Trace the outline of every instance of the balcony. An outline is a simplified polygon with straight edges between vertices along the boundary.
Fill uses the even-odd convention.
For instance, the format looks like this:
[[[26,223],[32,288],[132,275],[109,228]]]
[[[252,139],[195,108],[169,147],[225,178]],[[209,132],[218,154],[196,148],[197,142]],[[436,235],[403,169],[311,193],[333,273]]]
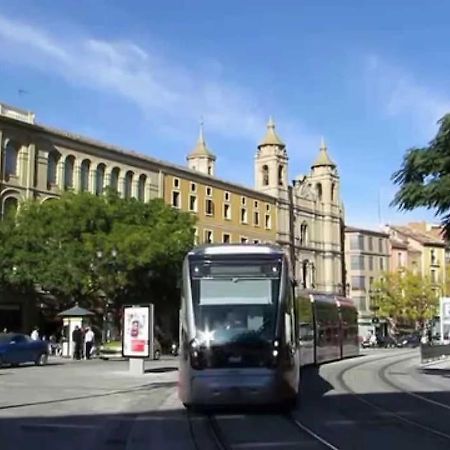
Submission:
[[[29,111],[24,110],[4,104],[0,103],[0,116],[8,117],[19,121],[31,124],[35,124],[35,114]]]

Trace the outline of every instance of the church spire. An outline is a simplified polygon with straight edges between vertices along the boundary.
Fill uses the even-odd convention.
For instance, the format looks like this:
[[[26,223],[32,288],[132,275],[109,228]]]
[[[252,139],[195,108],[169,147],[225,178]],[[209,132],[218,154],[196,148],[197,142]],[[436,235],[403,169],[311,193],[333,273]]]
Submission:
[[[321,167],[330,167],[334,168],[336,167],[335,163],[331,160],[328,154],[328,150],[325,141],[323,137],[321,137],[321,140],[319,153],[313,165],[312,164],[312,168]]]
[[[283,147],[285,147],[285,145],[277,134],[275,130],[275,124],[271,116],[270,116],[269,120],[267,124],[267,130],[265,135],[258,147],[261,147],[267,145],[275,145]]]
[[[200,156],[207,157],[213,160],[215,160],[216,159],[214,154],[208,149],[204,136],[204,131],[203,120],[200,124],[199,136],[195,147],[192,151],[188,156],[188,159],[193,158],[199,157]]]

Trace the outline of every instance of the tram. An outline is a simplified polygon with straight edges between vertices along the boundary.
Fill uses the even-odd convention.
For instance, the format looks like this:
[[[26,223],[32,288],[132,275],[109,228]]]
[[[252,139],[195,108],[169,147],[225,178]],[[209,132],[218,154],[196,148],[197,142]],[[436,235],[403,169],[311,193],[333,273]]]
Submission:
[[[308,292],[296,289],[295,301],[296,315],[298,322],[298,341],[300,356],[300,365],[320,364],[345,358],[358,356],[359,352],[358,325],[358,312],[352,300],[329,293]]]
[[[296,337],[296,325],[293,284],[289,275],[287,260],[282,249],[271,245],[228,244],[202,246],[191,251],[184,260],[181,311],[181,338],[179,378],[179,397],[185,406],[275,404],[286,406],[295,404],[299,383],[299,355]]]
[[[201,246],[188,253],[183,264],[180,322],[180,358],[178,390],[180,400],[187,406],[276,404],[288,408],[295,405],[299,387],[300,367],[356,356],[359,352],[357,310],[351,300],[334,294],[302,290],[296,287],[289,274],[289,267],[286,256],[280,247],[269,245],[227,244]]]

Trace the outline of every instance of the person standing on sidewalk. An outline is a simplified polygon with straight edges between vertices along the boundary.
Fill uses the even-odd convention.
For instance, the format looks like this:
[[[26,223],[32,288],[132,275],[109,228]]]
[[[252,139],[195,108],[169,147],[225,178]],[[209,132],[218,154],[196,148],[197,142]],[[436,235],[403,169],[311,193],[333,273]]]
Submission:
[[[72,340],[74,344],[74,358],[78,360],[81,359],[82,347],[82,343],[83,339],[82,332],[79,327],[80,326],[75,326],[75,328],[72,333]]]
[[[91,355],[91,351],[94,344],[95,339],[95,335],[92,329],[88,327],[86,330],[85,337],[85,345],[86,359],[90,359]]]
[[[35,340],[39,340],[39,332],[38,327],[35,327],[32,332],[30,336],[32,340],[37,341]]]

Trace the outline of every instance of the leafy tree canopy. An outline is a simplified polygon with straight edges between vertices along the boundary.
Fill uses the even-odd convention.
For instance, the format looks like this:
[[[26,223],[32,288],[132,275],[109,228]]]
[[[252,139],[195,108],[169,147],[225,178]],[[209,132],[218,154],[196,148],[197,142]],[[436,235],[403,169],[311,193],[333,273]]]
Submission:
[[[14,288],[33,290],[38,286],[49,292],[63,304],[77,300],[94,307],[100,296],[114,302],[153,302],[162,304],[170,299],[175,302],[174,293],[184,254],[194,245],[194,218],[190,214],[181,212],[168,206],[160,199],[155,199],[145,204],[134,199],[123,199],[109,190],[105,195],[100,197],[87,193],[66,193],[59,199],[42,203],[32,202],[22,204],[15,218],[9,218],[0,225],[0,280]]]
[[[403,210],[411,210],[418,207],[424,207],[435,210],[436,214],[442,218],[442,223],[446,237],[450,240],[450,114],[446,114],[439,122],[440,126],[436,136],[427,147],[419,148],[411,148],[404,157],[401,168],[393,174],[392,179],[399,187],[392,204]]]
[[[374,295],[372,302],[374,306],[379,308],[379,315],[389,318],[395,324],[413,322],[422,327],[426,321],[431,319],[437,314],[438,302],[438,297],[437,293],[429,279],[421,276],[410,271],[397,271],[386,274],[374,283],[373,287]]]

